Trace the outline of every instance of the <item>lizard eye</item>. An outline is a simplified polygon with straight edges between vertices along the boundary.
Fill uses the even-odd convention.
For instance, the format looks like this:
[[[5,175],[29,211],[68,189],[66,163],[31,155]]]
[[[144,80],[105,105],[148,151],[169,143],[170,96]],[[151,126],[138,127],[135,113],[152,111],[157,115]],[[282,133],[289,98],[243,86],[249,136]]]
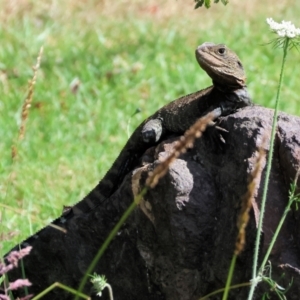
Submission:
[[[218,49],[218,53],[222,55],[225,54],[226,50],[223,46],[222,48],[220,48]]]

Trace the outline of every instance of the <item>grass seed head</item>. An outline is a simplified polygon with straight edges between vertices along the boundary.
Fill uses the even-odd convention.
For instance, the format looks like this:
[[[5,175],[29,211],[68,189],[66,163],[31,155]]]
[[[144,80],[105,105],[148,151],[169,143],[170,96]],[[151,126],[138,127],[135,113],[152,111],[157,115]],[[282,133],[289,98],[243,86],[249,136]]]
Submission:
[[[185,153],[188,148],[192,148],[194,144],[196,138],[199,138],[205,130],[208,125],[212,122],[215,117],[215,113],[209,113],[194,123],[190,128],[190,129],[185,132],[184,136],[180,137],[179,141],[175,145],[174,149],[169,156],[154,169],[151,173],[149,171],[148,177],[146,181],[146,186],[153,188],[156,186],[160,178],[162,178],[167,172],[171,163],[183,153]]]

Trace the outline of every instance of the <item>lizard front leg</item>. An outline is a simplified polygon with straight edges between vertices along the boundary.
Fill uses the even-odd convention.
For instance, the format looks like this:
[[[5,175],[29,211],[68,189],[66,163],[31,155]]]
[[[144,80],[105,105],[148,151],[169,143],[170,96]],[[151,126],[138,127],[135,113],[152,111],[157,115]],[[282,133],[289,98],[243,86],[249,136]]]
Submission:
[[[148,121],[146,123],[143,127],[141,132],[143,141],[146,143],[150,143],[152,144],[158,142],[162,135],[163,129],[162,119],[160,118],[154,118],[156,119],[151,119]]]
[[[241,88],[243,89],[238,89],[233,91],[230,93],[226,94],[225,99],[219,103],[222,110],[222,116],[225,116],[234,112],[238,109],[252,104],[251,99],[246,88]]]

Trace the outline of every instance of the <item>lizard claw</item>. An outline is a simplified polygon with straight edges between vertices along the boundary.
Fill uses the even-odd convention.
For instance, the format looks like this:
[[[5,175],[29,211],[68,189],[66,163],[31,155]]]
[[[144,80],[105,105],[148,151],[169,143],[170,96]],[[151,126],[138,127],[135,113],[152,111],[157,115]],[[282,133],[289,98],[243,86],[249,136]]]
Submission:
[[[214,126],[210,126],[207,130],[208,136],[212,144],[213,143],[216,147],[216,149],[219,153],[219,151],[223,152],[224,150],[224,146],[226,145],[226,141],[223,135],[223,133],[227,134],[228,132],[229,131],[219,126],[217,126],[214,122]]]
[[[227,131],[226,129],[216,125],[216,122],[212,121],[211,120],[208,124],[208,126],[213,127],[218,130],[224,132],[228,133],[228,129]]]
[[[228,133],[230,132],[224,128],[223,128],[219,126],[215,126],[216,129],[223,132]]]
[[[222,132],[228,133],[229,131],[224,128],[217,125],[216,126],[216,122],[212,121],[208,124],[208,125],[214,129],[215,129]],[[220,140],[221,140],[221,142],[225,144],[226,143],[225,140],[221,134],[218,135]],[[216,135],[215,133],[214,135]]]
[[[220,142],[223,142],[221,143],[226,144],[226,142],[224,138],[221,134],[219,134],[219,138]],[[227,132],[228,132],[228,131],[227,130]]]

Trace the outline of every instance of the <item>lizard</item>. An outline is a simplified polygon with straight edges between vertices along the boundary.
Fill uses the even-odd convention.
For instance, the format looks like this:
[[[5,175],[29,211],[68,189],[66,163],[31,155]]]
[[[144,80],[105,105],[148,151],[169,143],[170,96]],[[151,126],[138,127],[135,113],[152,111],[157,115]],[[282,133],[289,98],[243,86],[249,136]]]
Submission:
[[[127,142],[112,166],[103,178],[90,193],[79,202],[73,206],[65,210],[61,216],[50,223],[54,226],[61,226],[74,216],[87,213],[93,210],[101,205],[105,205],[105,200],[109,198],[117,189],[124,178],[137,164],[139,159],[146,150],[152,146],[160,142],[166,134],[175,133],[183,133],[199,118],[210,112],[214,112],[214,119],[232,113],[238,109],[252,104],[251,99],[248,93],[246,83],[246,75],[242,64],[238,56],[224,44],[215,44],[208,41],[197,47],[195,52],[197,61],[202,69],[211,77],[213,85],[207,88],[195,92],[179,98],[165,105],[156,112],[141,123],[133,133]],[[41,231],[47,230],[48,225],[9,251],[18,250],[29,245],[34,247],[34,241],[38,238]]]

